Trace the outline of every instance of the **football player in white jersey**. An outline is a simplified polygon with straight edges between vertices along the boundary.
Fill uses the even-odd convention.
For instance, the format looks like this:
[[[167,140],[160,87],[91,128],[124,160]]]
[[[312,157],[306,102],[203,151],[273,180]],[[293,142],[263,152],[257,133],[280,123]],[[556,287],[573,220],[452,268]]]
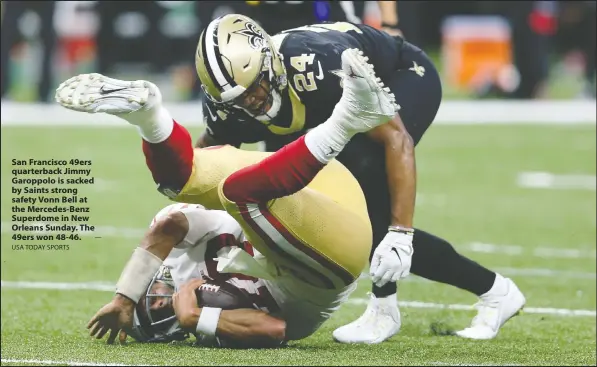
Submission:
[[[314,333],[348,297],[355,285],[342,292],[318,288],[301,281],[264,257],[246,241],[240,226],[226,211],[204,209],[202,205],[177,203],[169,205],[156,214],[139,247],[166,257],[147,289],[136,289],[141,296],[137,304],[118,294],[91,319],[88,325],[91,335],[101,339],[110,329],[108,343],[114,342],[118,329],[117,322],[122,324],[120,340],[124,341],[127,334],[141,342],[161,342],[186,339],[192,332],[201,344],[210,346],[243,347],[273,347],[282,345],[288,340],[302,339]],[[220,313],[219,322],[209,330],[199,330],[194,323],[186,324],[186,314],[192,313],[198,301],[195,291],[199,289],[216,292],[225,282],[239,291],[243,302],[228,305],[228,309],[222,311],[212,307],[203,307],[201,313],[208,316],[214,312]]]

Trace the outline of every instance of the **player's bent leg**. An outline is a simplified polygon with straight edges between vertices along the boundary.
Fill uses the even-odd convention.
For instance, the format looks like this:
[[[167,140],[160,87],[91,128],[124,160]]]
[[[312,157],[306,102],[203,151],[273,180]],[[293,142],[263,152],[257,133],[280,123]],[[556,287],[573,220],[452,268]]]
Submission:
[[[145,156],[147,165],[152,174],[155,183],[158,184],[158,190],[163,194],[173,199],[177,197],[194,173],[193,167],[194,151],[190,134],[183,126],[172,120],[173,124],[171,133],[164,141],[157,143],[151,143],[144,139],[142,143],[143,152]]]
[[[236,172],[221,182],[218,189],[223,206],[240,224],[252,244],[263,254],[305,281],[322,288],[341,289],[354,282],[366,265],[371,245],[371,227],[366,217],[319,192],[306,187],[325,165],[316,158],[306,145],[304,136],[260,162]],[[353,195],[363,195],[359,188]],[[340,182],[337,190],[343,190]]]
[[[333,161],[320,171],[325,164],[316,159],[305,143],[305,138],[301,138],[261,161],[238,171],[221,181],[218,190],[223,207],[238,221],[251,244],[266,257],[275,270],[269,272],[277,280],[269,285],[274,298],[285,300],[282,314],[287,323],[287,337],[291,340],[302,339],[316,331],[356,288],[356,280],[366,263],[370,248],[371,229],[362,192],[357,182],[343,166]]]
[[[452,285],[471,292],[480,297],[478,305],[479,313],[467,329],[456,332],[458,336],[475,339],[495,338],[500,327],[524,306],[524,298],[514,283],[457,253],[448,241],[416,228],[413,240],[413,253],[411,273],[431,280]],[[415,46],[405,45],[398,70],[385,81],[401,106],[400,117],[415,143],[419,143],[422,137],[436,116],[442,97],[441,81],[435,67],[427,55]],[[354,172],[362,186],[366,196],[374,233],[373,246],[377,245],[385,234],[387,226],[390,221],[389,195],[382,151],[365,139],[353,139],[346,149],[338,158]],[[399,332],[400,316],[397,303],[396,283],[388,283],[382,287],[373,286],[371,299],[364,314],[356,320],[335,330],[333,334],[337,341],[347,343],[379,343]],[[369,158],[360,151],[378,155]]]
[[[239,222],[249,241],[260,252],[284,269],[289,271],[299,278],[315,286],[328,289],[343,289],[355,281],[366,265],[371,244],[370,225],[360,216],[346,209],[319,192],[306,188],[292,195],[264,202],[254,203],[243,201],[238,202],[230,200],[224,193],[227,180],[223,180],[219,188],[220,198],[225,210]]]
[[[241,224],[255,247],[312,284],[331,289],[345,287],[356,279],[364,267],[368,253],[362,249],[370,249],[371,230],[369,221],[318,192],[307,189],[298,192],[313,180],[319,171],[338,154],[355,134],[367,131],[389,121],[398,109],[393,96],[377,77],[372,67],[357,49],[349,49],[342,53],[342,66],[347,75],[342,97],[328,120],[294,142],[289,144],[261,162],[245,168],[231,175],[220,184],[219,193],[222,204]],[[359,188],[354,195],[363,195]],[[338,182],[338,190],[343,183]]]

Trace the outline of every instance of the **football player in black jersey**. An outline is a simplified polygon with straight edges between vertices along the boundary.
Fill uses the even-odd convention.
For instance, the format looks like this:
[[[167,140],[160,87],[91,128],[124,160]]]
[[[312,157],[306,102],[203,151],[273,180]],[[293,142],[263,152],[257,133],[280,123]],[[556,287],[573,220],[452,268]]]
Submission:
[[[501,326],[524,306],[525,298],[513,281],[485,268],[457,253],[447,241],[422,230],[413,228],[416,186],[416,176],[414,148],[434,119],[442,98],[441,82],[435,67],[423,51],[399,37],[394,37],[368,26],[343,22],[318,24],[291,29],[270,37],[254,20],[242,15],[230,14],[213,20],[202,33],[196,51],[196,67],[206,98],[203,113],[206,129],[197,142],[197,148],[226,144],[239,146],[243,143],[266,141],[267,150],[276,150],[328,119],[342,94],[341,53],[348,48],[359,48],[373,65],[377,75],[394,94],[401,109],[391,122],[353,139],[337,157],[352,173],[359,182],[365,194],[373,231],[370,273],[373,281],[373,294],[365,314],[355,321],[334,331],[334,340],[349,343],[379,343],[396,334],[400,329],[401,323],[396,294],[396,281],[412,273],[431,280],[449,284],[473,293],[480,298],[478,314],[469,327],[456,332],[458,336],[475,339],[490,339],[496,336]]]

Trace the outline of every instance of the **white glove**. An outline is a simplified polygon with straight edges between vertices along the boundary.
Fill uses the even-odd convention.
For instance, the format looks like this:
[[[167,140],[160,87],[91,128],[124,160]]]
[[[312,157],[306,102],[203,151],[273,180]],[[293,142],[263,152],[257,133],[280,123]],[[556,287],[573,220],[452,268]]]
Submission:
[[[412,246],[413,234],[412,232],[390,230],[375,250],[371,261],[370,270],[370,274],[373,282],[376,286],[381,287],[390,281],[395,282],[399,279],[408,276],[410,272],[412,257],[414,251]]]

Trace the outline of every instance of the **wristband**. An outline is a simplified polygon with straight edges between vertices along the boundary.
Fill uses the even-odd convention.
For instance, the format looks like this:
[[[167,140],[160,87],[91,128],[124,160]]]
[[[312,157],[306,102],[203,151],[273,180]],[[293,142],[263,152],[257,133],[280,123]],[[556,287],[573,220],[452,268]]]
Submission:
[[[131,299],[133,302],[138,303],[140,299],[146,291],[151,281],[163,263],[160,258],[148,251],[140,247],[137,247],[123,270],[116,286],[116,293],[119,293]]]
[[[384,28],[388,28],[396,30],[399,30],[398,24],[391,24],[383,22],[382,21],[381,27]]]
[[[211,337],[215,336],[216,331],[218,323],[222,309],[220,308],[206,307],[202,307],[198,322],[196,328],[196,333]]]
[[[404,227],[397,225],[395,226],[390,226],[388,227],[388,231],[400,233],[408,235],[414,235],[414,229],[412,228]]]

